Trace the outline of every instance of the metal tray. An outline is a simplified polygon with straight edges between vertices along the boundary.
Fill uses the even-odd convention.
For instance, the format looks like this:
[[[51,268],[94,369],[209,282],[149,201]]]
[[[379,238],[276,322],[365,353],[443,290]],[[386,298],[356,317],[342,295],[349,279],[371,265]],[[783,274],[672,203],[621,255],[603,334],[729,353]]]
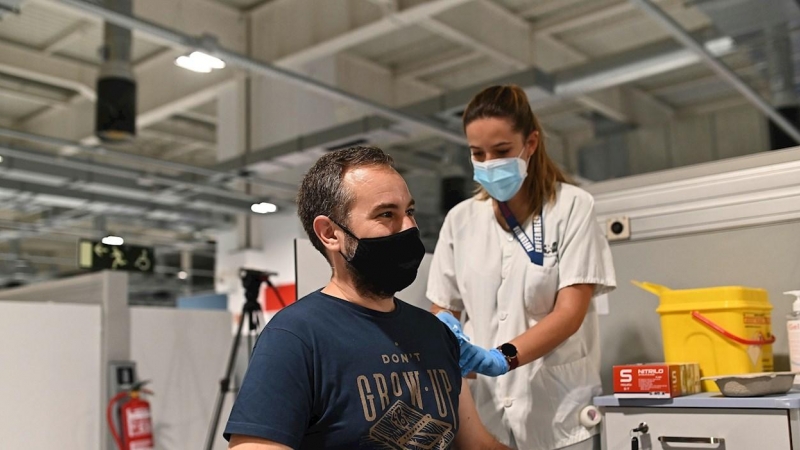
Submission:
[[[751,397],[786,393],[792,388],[796,373],[794,372],[765,372],[763,373],[758,373],[704,377],[701,380],[713,380],[717,385],[724,396],[733,397]]]

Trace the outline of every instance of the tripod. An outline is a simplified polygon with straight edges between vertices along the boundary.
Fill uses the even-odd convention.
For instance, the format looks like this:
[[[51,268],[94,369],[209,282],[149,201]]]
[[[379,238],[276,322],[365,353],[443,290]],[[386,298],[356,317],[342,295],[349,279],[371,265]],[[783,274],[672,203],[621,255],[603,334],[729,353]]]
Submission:
[[[230,390],[230,382],[239,350],[241,335],[246,317],[249,326],[247,335],[249,356],[252,356],[253,344],[253,333],[258,330],[259,321],[257,313],[262,310],[258,302],[259,291],[262,284],[266,282],[271,289],[276,293],[281,304],[285,306],[278,291],[268,278],[275,273],[269,273],[246,269],[240,269],[240,275],[245,292],[245,300],[239,320],[236,334],[234,338],[224,377],[220,380],[220,389],[216,401],[214,412],[207,437],[205,449],[211,450],[217,431],[225,396]]]

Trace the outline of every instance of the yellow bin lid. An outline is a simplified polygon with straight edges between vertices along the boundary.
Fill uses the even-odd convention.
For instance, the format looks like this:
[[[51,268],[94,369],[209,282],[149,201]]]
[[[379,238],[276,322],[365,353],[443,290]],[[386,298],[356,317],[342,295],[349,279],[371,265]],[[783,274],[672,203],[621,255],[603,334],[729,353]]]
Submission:
[[[664,286],[647,282],[632,281],[633,284],[659,297],[660,303],[656,311],[660,313],[679,312],[699,310],[742,309],[771,310],[772,306],[768,299],[768,292],[764,289],[739,286],[727,286],[690,289],[674,290]]]

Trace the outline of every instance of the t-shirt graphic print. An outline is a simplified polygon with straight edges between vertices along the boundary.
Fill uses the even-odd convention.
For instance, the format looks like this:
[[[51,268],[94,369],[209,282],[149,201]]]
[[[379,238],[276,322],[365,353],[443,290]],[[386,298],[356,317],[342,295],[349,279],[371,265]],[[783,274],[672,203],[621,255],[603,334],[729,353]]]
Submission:
[[[285,308],[270,321],[259,338],[244,381],[225,430],[225,437],[235,434],[259,437],[278,442],[296,449],[342,449],[446,450],[450,448],[458,428],[458,398],[462,387],[458,363],[459,349],[455,336],[432,314],[398,300],[394,312],[384,313],[368,309],[318,291]]]

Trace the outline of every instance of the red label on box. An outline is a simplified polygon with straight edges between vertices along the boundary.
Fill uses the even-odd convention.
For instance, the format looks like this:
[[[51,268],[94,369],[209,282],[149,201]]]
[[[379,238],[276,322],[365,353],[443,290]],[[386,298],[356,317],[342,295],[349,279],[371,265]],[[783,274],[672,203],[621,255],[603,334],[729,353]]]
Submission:
[[[698,364],[649,364],[614,366],[613,370],[614,390],[615,396],[625,398],[670,398],[700,392],[699,368]]]

